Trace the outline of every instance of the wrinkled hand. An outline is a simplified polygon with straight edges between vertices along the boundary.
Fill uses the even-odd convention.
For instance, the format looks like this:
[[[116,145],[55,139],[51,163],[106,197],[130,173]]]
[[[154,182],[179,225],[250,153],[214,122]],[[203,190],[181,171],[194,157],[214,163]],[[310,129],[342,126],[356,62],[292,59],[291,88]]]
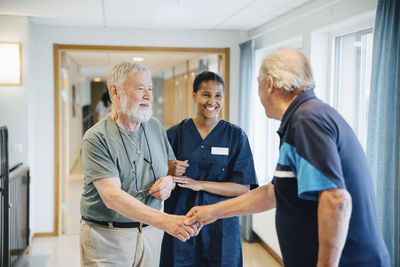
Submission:
[[[203,206],[196,206],[192,208],[191,209],[186,215],[186,220],[183,222],[187,225],[192,225],[196,223],[196,222],[199,223],[199,227],[198,232],[203,226],[204,225],[209,224],[217,220],[218,218],[216,214],[215,213],[215,208],[214,210],[215,205],[207,205]]]
[[[171,192],[175,187],[175,183],[173,180],[172,176],[166,176],[157,180],[152,186],[149,190],[149,194],[152,196],[157,198],[158,200],[163,201],[169,198],[171,194]]]
[[[187,218],[184,216],[172,215],[168,215],[168,219],[164,222],[164,231],[173,236],[177,238],[183,242],[187,241],[191,237],[197,235],[201,228],[198,223],[194,223],[190,225],[185,224],[184,221]]]
[[[198,191],[202,189],[202,182],[197,180],[192,179],[186,176],[181,176],[183,177],[173,177],[174,181],[178,184],[179,187],[188,188],[194,191]]]
[[[177,160],[173,160],[168,162],[168,173],[169,175],[178,176],[182,176],[185,172],[186,168],[189,167],[188,160],[182,161]]]

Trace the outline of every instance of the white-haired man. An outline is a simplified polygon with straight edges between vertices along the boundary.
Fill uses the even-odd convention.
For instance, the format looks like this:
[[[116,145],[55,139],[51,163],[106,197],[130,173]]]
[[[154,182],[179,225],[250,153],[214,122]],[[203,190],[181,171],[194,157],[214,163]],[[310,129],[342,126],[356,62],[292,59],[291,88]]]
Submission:
[[[161,202],[169,197],[175,185],[171,176],[166,176],[168,171],[168,161],[175,159],[164,130],[159,122],[151,117],[152,113],[152,83],[150,71],[142,65],[128,62],[124,62],[113,67],[110,71],[108,79],[108,87],[113,106],[112,112],[87,131],[82,142],[82,165],[84,173],[84,189],[81,199],[81,213],[82,217],[80,231],[81,265],[86,266],[158,266],[163,230],[183,241],[189,239],[196,231],[195,226],[186,226],[183,222],[185,217],[166,214],[161,211]]]
[[[310,65],[303,53],[293,48],[280,48],[269,54],[263,61],[258,79],[259,87],[259,96],[268,117],[282,121],[278,133],[281,139],[280,144],[279,158],[272,182],[239,197],[210,206],[194,207],[187,215],[187,224],[198,221],[203,224],[212,222],[219,218],[259,212],[276,207],[276,228],[285,267],[312,266],[340,266],[352,267],[359,266],[386,267],[390,266],[390,260],[377,224],[375,208],[375,199],[372,181],[364,152],[351,128],[336,111],[316,98],[313,91],[314,83]]]

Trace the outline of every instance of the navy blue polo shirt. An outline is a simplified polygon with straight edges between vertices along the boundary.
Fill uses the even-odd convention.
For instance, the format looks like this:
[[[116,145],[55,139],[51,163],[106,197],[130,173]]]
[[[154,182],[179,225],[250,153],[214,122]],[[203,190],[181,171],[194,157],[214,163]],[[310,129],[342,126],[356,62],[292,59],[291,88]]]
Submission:
[[[316,266],[318,254],[318,223],[317,219],[318,197],[318,192],[326,189],[341,188],[345,189],[351,194],[353,206],[347,238],[341,257],[339,266],[366,266],[377,267],[390,265],[390,260],[377,223],[374,189],[365,154],[357,138],[351,128],[336,110],[316,98],[313,91],[306,91],[299,95],[290,105],[283,117],[278,133],[280,137],[280,154],[273,180],[277,204],[276,211],[276,226],[283,259],[286,267],[297,266]]]

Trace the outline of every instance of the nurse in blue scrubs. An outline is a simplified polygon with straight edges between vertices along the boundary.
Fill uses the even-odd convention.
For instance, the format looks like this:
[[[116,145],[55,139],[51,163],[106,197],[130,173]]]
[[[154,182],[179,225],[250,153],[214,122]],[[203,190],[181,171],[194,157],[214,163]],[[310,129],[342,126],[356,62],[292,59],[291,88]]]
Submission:
[[[166,213],[185,215],[193,206],[213,204],[242,194],[258,186],[254,168],[253,158],[246,134],[239,127],[219,118],[218,114],[223,104],[224,94],[224,81],[220,76],[212,72],[206,71],[197,76],[193,85],[193,98],[197,108],[197,113],[195,117],[184,120],[167,131],[168,138],[177,159],[169,162],[169,174],[174,175],[177,186],[163,205]],[[160,266],[166,267],[197,266],[224,266],[229,267],[242,266],[242,253],[240,229],[238,216],[219,220],[203,227],[198,236],[191,238],[185,243],[165,233],[163,239]]]

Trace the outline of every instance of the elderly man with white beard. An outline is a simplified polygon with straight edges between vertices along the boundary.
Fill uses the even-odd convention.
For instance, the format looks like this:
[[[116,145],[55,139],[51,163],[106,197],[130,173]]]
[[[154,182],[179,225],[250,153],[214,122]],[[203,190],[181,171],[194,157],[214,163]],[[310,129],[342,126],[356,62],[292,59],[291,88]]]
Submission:
[[[81,266],[158,266],[163,230],[184,242],[197,232],[196,225],[186,226],[183,222],[186,217],[167,214],[161,211],[162,202],[168,198],[175,185],[171,176],[167,176],[169,160],[176,160],[161,123],[152,117],[152,83],[150,71],[142,65],[124,61],[110,69],[107,86],[113,105],[112,112],[87,131],[82,141],[82,164],[84,175],[84,188],[81,199],[81,215],[80,236]]]

